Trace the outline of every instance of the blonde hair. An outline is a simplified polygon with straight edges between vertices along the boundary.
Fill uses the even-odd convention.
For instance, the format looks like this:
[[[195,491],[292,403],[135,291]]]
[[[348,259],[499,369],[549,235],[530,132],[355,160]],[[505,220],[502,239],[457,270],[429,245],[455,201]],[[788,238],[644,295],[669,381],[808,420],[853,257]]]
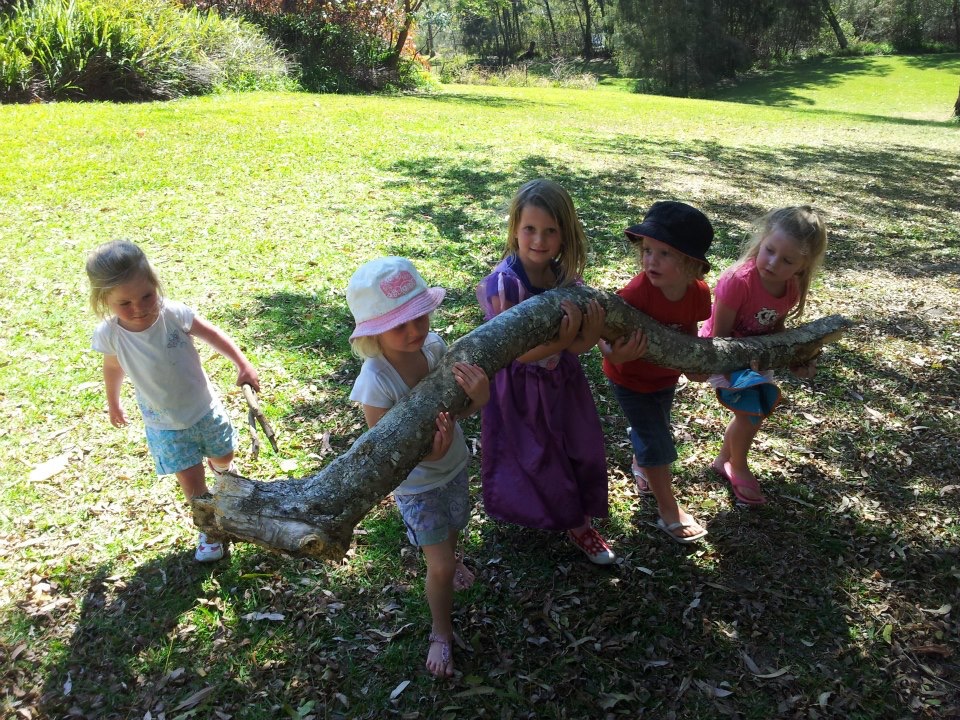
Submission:
[[[826,252],[827,238],[826,226],[818,210],[808,205],[785,207],[771,211],[755,222],[754,231],[745,244],[738,265],[758,256],[760,246],[765,238],[777,230],[792,238],[807,261],[807,265],[797,277],[799,289],[799,302],[785,317],[799,319],[802,315],[812,281],[822,264]]]
[[[535,179],[524,184],[518,191],[512,200],[509,215],[507,242],[503,257],[517,254],[519,250],[517,237],[521,213],[526,206],[534,206],[548,213],[558,224],[561,237],[561,249],[556,261],[559,268],[558,287],[571,284],[584,273],[588,246],[587,239],[571,198],[565,189],[558,184],[546,179]]]
[[[353,354],[362,360],[382,355],[382,351],[379,342],[379,335],[372,335],[368,336],[361,336],[354,338],[349,341]]]
[[[349,340],[351,350],[355,356],[362,360],[383,355],[379,340],[380,334],[365,336],[359,336]],[[432,320],[433,311],[427,314]]]
[[[685,254],[674,248],[671,248],[678,258],[680,262],[680,268],[687,276],[689,281],[696,280],[704,280],[706,275],[707,266],[701,261],[695,258]],[[628,240],[637,256],[638,262],[642,272],[642,257],[644,236],[627,235]]]
[[[86,271],[90,284],[89,302],[94,313],[99,317],[104,318],[110,314],[107,299],[111,291],[120,285],[138,278],[143,278],[153,285],[159,297],[163,296],[162,286],[153,267],[141,249],[134,243],[123,240],[115,240],[101,245],[89,254],[86,263]]]

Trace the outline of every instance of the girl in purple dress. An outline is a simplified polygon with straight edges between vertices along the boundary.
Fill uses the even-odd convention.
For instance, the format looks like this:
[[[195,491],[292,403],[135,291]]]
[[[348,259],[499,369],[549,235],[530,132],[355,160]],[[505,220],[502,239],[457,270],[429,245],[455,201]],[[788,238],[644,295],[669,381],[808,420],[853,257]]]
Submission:
[[[596,407],[577,355],[597,345],[606,318],[601,304],[592,300],[584,312],[575,304],[565,300],[563,316],[556,339],[532,349],[495,374],[491,382],[490,400],[482,410],[482,451],[481,471],[484,505],[488,514],[498,519],[534,528],[563,531],[596,564],[610,564],[616,559],[613,552],[591,524],[591,518],[608,516],[606,460],[603,435]],[[521,186],[510,207],[507,246],[502,260],[478,286],[477,296],[487,320],[532,296],[553,288],[581,284],[588,244],[570,196],[560,185],[540,178]]]

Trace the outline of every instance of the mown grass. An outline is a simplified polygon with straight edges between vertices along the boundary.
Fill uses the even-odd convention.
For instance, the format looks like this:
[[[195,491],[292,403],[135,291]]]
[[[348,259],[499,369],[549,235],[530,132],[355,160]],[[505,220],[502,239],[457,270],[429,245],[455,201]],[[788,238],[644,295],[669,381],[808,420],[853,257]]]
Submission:
[[[462,717],[946,717],[960,712],[956,609],[960,601],[957,488],[960,232],[958,127],[946,118],[955,86],[954,57],[924,69],[940,89],[902,106],[894,91],[916,60],[892,58],[869,107],[836,68],[831,91],[804,108],[775,106],[784,93],[809,93],[819,74],[751,86],[723,102],[635,96],[604,87],[588,91],[450,86],[433,96],[377,97],[253,94],[126,106],[70,104],[0,107],[0,306],[7,320],[0,336],[0,498],[0,601],[4,715],[27,717]],[[608,571],[590,566],[558,536],[494,523],[484,516],[472,463],[476,508],[465,546],[480,582],[456,600],[458,678],[436,683],[421,671],[428,622],[421,560],[407,546],[396,512],[387,500],[358,527],[356,546],[340,565],[282,557],[242,544],[214,568],[192,563],[194,530],[173,479],[155,479],[139,425],[116,431],[107,423],[82,270],[85,252],[107,238],[125,236],[145,246],[173,297],[189,303],[232,332],[261,371],[264,406],[279,434],[281,453],[240,460],[244,473],[263,480],[314,473],[361,435],[364,422],[346,398],[359,365],[347,350],[351,324],[342,289],[359,263],[384,252],[411,256],[428,279],[450,290],[434,326],[452,340],[480,322],[472,289],[500,255],[508,199],[523,181],[542,174],[571,190],[594,244],[587,281],[615,290],[635,271],[620,234],[653,200],[677,196],[703,207],[718,228],[712,279],[731,260],[750,219],[775,205],[811,201],[826,211],[831,229],[829,256],[808,316],[841,313],[855,320],[856,328],[828,349],[814,381],[783,380],[786,402],[762,434],[755,460],[772,503],[757,513],[737,510],[724,486],[707,471],[726,420],[704,386],[689,384],[679,392],[674,424],[682,455],[676,469],[678,494],[710,528],[709,543],[682,549],[651,527],[656,511],[630,489],[624,425],[592,355],[585,359],[608,436],[612,517],[601,526],[623,559]],[[210,352],[202,355],[240,425],[245,411],[230,364]],[[60,456],[67,464],[54,476],[29,478],[37,464]],[[468,439],[479,436],[474,418],[464,423]]]

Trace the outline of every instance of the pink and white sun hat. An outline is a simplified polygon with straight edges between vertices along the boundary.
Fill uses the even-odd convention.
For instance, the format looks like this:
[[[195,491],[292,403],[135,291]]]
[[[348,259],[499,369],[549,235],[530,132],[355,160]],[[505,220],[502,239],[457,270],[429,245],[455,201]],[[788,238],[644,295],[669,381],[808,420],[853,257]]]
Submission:
[[[440,305],[445,296],[445,289],[438,287],[428,288],[424,280],[408,259],[400,257],[390,256],[370,261],[358,268],[350,279],[346,292],[348,306],[356,321],[356,327],[350,339],[383,333],[399,325],[431,312]]]

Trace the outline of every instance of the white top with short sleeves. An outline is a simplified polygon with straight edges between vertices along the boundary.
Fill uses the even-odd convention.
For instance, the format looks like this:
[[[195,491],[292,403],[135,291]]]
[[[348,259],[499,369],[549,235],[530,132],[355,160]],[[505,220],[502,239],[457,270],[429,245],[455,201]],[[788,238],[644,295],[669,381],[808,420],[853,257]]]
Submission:
[[[350,400],[374,407],[389,409],[408,396],[412,390],[384,356],[378,356],[365,359],[350,395]],[[394,490],[394,494],[406,495],[421,493],[444,485],[458,475],[467,465],[469,454],[459,422],[454,424],[455,435],[450,448],[444,457],[435,461],[422,461],[413,469],[405,480]],[[445,342],[435,333],[429,332],[421,350],[427,359],[428,368],[431,372],[441,360],[446,350]]]
[[[189,334],[195,315],[191,309],[179,302],[162,299],[157,320],[148,328],[139,332],[131,332],[121,327],[115,316],[101,322],[94,331],[92,346],[96,351],[117,357],[120,365],[133,382],[137,401],[146,425],[158,429],[184,429],[192,426],[219,403],[219,399],[202,367],[193,339]]]

